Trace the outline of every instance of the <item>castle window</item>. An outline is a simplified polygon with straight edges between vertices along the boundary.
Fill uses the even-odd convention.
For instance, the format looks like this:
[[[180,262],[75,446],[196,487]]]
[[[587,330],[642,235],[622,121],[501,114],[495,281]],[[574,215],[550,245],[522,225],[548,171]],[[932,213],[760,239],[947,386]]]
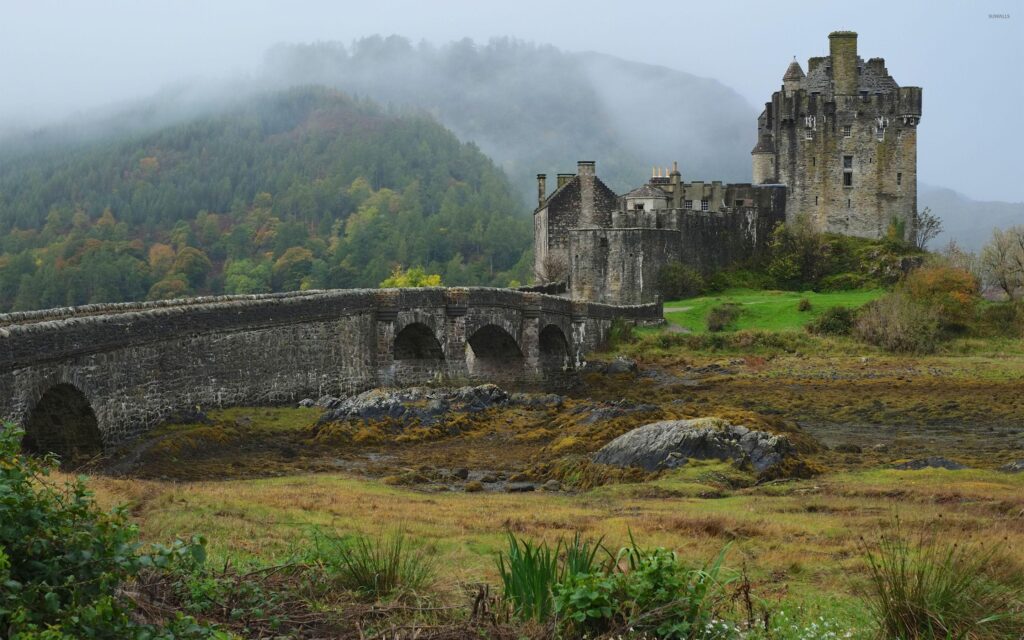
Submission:
[[[852,135],[852,125],[844,125],[843,128],[843,137],[851,137]]]
[[[599,242],[599,246],[602,248],[607,248],[609,245],[608,239],[605,237],[601,237]]]
[[[883,141],[885,136],[885,128],[883,127],[877,127],[876,130],[876,137],[877,141]]]
[[[809,129],[805,129],[805,140],[812,140],[814,139],[814,135],[813,130]]]
[[[812,166],[816,166],[816,157],[812,157]]]
[[[742,208],[744,205],[744,201],[741,199],[737,199],[736,201],[735,199],[735,204],[736,208]]]
[[[897,174],[897,185],[901,185],[902,183],[902,174],[903,173],[899,172]]]
[[[899,140],[902,138],[903,131],[900,129],[899,128],[896,132],[896,139]]]
[[[851,208],[851,199],[848,198],[847,205],[848,209]]]
[[[683,204],[683,208],[688,210],[693,209],[693,201],[690,199],[686,199]]]
[[[843,158],[843,169],[853,169],[853,155],[844,155]]]
[[[635,203],[633,208],[637,211],[644,211],[645,206],[644,203]]]
[[[843,187],[853,187],[853,156],[849,155],[843,155]]]
[[[863,99],[867,99],[869,94],[868,95],[868,91],[860,91],[860,97]]]
[[[815,196],[815,205],[818,205],[819,203],[819,197],[817,196]]]
[[[709,209],[709,201],[706,199],[702,199],[701,202],[701,211],[708,211]]]

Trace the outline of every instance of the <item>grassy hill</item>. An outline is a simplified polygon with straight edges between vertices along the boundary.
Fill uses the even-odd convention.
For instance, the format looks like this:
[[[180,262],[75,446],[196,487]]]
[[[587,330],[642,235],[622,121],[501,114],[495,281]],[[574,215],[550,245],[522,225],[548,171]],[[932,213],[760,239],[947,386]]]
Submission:
[[[427,115],[397,115],[365,100],[355,100],[334,90],[308,87],[260,96],[238,108],[145,133],[27,152],[23,146],[0,157],[0,311],[202,293],[243,293],[316,287],[376,286],[397,265],[420,265],[452,284],[507,284],[510,279],[528,277],[529,219],[502,171],[472,144],[465,144]]]
[[[723,304],[737,304],[743,309],[731,330],[757,329],[771,331],[799,330],[831,306],[859,307],[883,295],[884,291],[879,289],[830,292],[759,291],[744,289],[732,289],[719,294],[675,301],[665,302],[665,317],[671,323],[697,333],[707,332],[707,318],[712,309]],[[805,311],[799,311],[800,301],[805,299],[810,302],[811,308]]]

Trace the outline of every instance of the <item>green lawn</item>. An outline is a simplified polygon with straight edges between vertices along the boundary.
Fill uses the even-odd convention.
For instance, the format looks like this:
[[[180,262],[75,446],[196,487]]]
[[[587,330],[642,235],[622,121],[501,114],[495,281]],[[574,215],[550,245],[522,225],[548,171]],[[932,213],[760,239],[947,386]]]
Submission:
[[[858,307],[883,295],[882,289],[843,291],[826,293],[732,289],[715,295],[665,302],[665,317],[669,322],[699,333],[706,331],[706,319],[710,309],[724,303],[736,303],[742,305],[743,310],[734,329],[760,329],[774,331],[798,330],[829,307],[840,305],[850,307]],[[811,309],[803,312],[798,310],[799,301],[804,298],[811,302]]]

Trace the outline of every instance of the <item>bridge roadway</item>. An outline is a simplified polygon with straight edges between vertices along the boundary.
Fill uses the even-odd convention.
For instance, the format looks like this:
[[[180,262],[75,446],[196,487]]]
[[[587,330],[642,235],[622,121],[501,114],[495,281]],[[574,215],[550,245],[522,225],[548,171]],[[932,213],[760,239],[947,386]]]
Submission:
[[[132,437],[174,417],[210,407],[277,405],[325,395],[341,396],[376,387],[465,382],[556,383],[581,364],[585,353],[603,345],[615,318],[643,323],[661,321],[661,304],[615,306],[583,302],[526,291],[486,288],[424,288],[420,289],[331,290],[245,296],[227,296],[140,303],[105,304],[0,315],[0,421],[25,427],[25,449],[57,452],[67,457],[88,455]]]

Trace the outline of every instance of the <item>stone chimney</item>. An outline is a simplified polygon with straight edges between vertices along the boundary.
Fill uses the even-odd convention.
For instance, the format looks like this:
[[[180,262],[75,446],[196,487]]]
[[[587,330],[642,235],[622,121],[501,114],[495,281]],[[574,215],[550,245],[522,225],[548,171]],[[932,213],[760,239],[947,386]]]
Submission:
[[[850,31],[836,31],[829,34],[831,64],[835,95],[857,95],[859,82],[857,64],[857,33]]]
[[[670,175],[672,191],[672,208],[677,209],[681,208],[682,197],[681,176],[681,172],[679,171],[677,161],[673,161],[672,171]]]
[[[595,161],[578,161],[578,170],[577,174],[580,180],[580,213],[579,226],[582,228],[592,228],[598,226],[595,213]]]
[[[542,174],[537,174],[538,198],[538,208],[542,207],[545,201],[546,197],[546,174],[540,173]]]
[[[558,173],[557,176],[557,188],[561,188],[570,181],[571,181],[575,174],[569,173]]]

